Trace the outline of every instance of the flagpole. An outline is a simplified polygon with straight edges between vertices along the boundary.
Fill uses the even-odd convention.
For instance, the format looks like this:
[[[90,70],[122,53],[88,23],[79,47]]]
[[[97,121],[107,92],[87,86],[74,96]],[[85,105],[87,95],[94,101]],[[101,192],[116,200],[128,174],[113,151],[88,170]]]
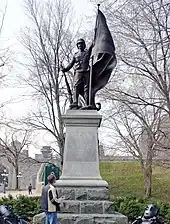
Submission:
[[[93,65],[94,56],[92,56],[91,59],[90,73],[89,82],[89,106],[93,106],[90,104],[92,104],[91,100],[92,102],[92,79]],[[94,34],[93,45],[96,37],[97,20],[97,15],[96,17],[95,32]],[[98,9],[97,12],[97,14],[100,6],[100,5],[101,4],[97,4]]]

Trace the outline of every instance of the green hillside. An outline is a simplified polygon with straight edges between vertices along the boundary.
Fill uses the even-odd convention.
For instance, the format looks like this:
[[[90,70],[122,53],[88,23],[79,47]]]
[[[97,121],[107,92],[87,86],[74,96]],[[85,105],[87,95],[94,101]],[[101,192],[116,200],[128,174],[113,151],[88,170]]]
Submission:
[[[119,197],[120,196],[124,196],[133,195],[137,197],[143,197],[144,195],[143,184],[143,175],[138,162],[101,162],[100,165],[101,175],[105,181],[106,180],[109,183],[110,195]],[[153,169],[153,186],[152,197],[156,199],[162,199],[168,201],[170,201],[170,168],[169,170],[159,166],[154,166]]]

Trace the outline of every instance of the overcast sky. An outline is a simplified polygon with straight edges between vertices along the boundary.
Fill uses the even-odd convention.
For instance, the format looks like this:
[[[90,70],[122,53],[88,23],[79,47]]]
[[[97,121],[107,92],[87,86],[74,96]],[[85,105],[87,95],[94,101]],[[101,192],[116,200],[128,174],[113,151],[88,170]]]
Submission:
[[[0,9],[3,13],[5,6],[7,6],[4,24],[2,32],[0,38],[0,49],[4,48],[8,46],[12,52],[11,59],[18,59],[21,47],[17,39],[19,36],[21,28],[28,24],[29,21],[26,15],[25,16],[24,0],[0,0]],[[8,70],[4,72],[8,73],[8,81],[10,81],[10,86],[5,85],[1,85],[0,92],[0,100],[1,102],[12,99],[16,98],[23,93],[23,89],[18,87],[18,88],[12,86],[12,83],[15,82],[15,78],[17,73],[21,72],[17,64],[13,63],[14,67],[8,67]],[[89,0],[71,0],[75,11],[74,15],[76,19],[84,16],[88,16],[94,14],[95,9],[93,5],[91,4]],[[7,117],[12,118],[17,118],[23,115],[24,116],[28,112],[28,108],[22,103],[13,103],[4,107],[4,112]],[[46,135],[41,137],[41,144],[49,143],[48,142]],[[35,154],[35,149],[31,150],[31,155]]]
[[[19,30],[23,25],[27,24],[28,20],[26,16],[25,17],[24,0],[0,0],[0,9],[2,10],[4,9],[6,4],[7,4],[7,10],[3,32],[3,36],[10,37],[15,37]],[[89,0],[71,0],[74,8],[75,10],[75,12],[74,16],[78,18],[83,15],[90,15],[95,10],[93,5],[91,4]]]
[[[24,0],[0,0],[0,11],[4,11],[6,5],[8,6],[7,7],[4,24],[2,32],[0,38],[0,49],[9,46],[12,53],[11,58],[18,60],[19,54],[21,50],[22,46],[20,44],[18,40],[20,33],[21,28],[25,26],[26,25],[28,25],[29,21],[26,15],[25,14],[26,12],[24,6]],[[89,0],[72,0],[72,3],[75,11],[74,15],[76,19],[77,18],[94,14],[95,9],[93,5],[91,4]],[[19,94],[23,91],[20,89],[12,88],[10,87],[6,88],[6,86],[1,86],[0,93],[1,93],[2,90],[5,94],[0,94],[0,97],[5,95],[7,99],[11,98],[11,96],[13,97],[19,93]],[[14,79],[15,81],[15,75],[20,71],[16,70],[18,69],[18,65],[13,63],[13,67],[8,68],[8,73],[10,81],[10,84]],[[13,109],[13,115],[18,115],[18,110]],[[85,26],[85,22],[84,20],[84,24]]]

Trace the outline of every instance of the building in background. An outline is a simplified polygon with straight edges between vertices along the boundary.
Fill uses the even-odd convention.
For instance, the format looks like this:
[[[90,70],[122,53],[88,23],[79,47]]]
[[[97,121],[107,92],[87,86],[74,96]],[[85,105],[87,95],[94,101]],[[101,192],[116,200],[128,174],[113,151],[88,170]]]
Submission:
[[[24,150],[20,153],[19,168],[19,175],[17,175],[19,185],[19,189],[22,190],[27,189],[30,183],[31,183],[34,189],[36,188],[37,176],[38,173],[42,165],[43,164],[44,164],[53,163],[57,166],[60,166],[61,161],[60,160],[59,155],[58,157],[56,156],[54,157],[52,150],[50,146],[43,146],[40,154],[36,154],[34,158],[29,157],[28,152],[28,150]],[[0,153],[0,183],[4,183],[4,170],[6,173],[6,182],[7,188],[11,190],[15,189],[16,183],[16,177],[15,170],[14,168],[5,155],[1,152]]]

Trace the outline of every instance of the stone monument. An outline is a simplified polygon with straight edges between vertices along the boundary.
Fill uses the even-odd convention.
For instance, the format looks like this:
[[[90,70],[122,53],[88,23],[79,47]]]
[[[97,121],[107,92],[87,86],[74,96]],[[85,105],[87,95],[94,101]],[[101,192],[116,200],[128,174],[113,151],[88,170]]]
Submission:
[[[116,223],[124,224],[127,223],[127,218],[123,215],[113,211],[113,202],[109,201],[108,183],[100,177],[99,162],[98,131],[102,117],[96,110],[68,110],[63,117],[66,128],[66,134],[64,154],[64,160],[62,174],[60,178],[56,183],[56,187],[58,191],[59,197],[66,196],[60,207],[61,211],[58,215],[59,223],[66,224],[96,224],[103,223],[107,224]],[[34,217],[34,223],[39,224],[45,223],[45,215],[38,215]]]
[[[63,162],[62,174],[60,178],[56,183],[56,187],[58,191],[59,197],[64,196],[65,200],[60,205],[61,211],[58,215],[59,223],[66,224],[109,224],[118,223],[123,224],[127,223],[127,218],[123,215],[116,212],[112,209],[113,205],[113,202],[109,201],[108,183],[101,178],[99,167],[99,154],[98,133],[98,129],[100,126],[102,116],[97,112],[98,108],[95,104],[95,96],[96,92],[105,86],[108,81],[112,71],[116,64],[115,47],[103,13],[98,9],[95,32],[93,43],[89,49],[90,50],[85,50],[86,45],[84,39],[79,39],[77,43],[78,51],[74,56],[72,61],[66,68],[62,67],[63,74],[74,66],[75,66],[74,86],[73,99],[70,100],[70,108],[63,117],[66,129],[66,135]],[[45,216],[38,215],[34,217],[34,223],[39,224],[44,223]],[[81,94],[85,101],[85,106],[78,105],[78,98]],[[92,62],[91,67],[89,64],[90,55],[92,55]],[[98,59],[94,63],[93,56]],[[70,94],[70,89],[67,90]]]
[[[63,223],[86,223],[90,224],[95,223],[126,223],[127,221],[126,217],[111,210],[113,203],[109,201],[108,183],[101,178],[99,167],[99,157],[98,134],[98,128],[100,125],[102,117],[96,110],[68,110],[66,114],[63,117],[65,123],[66,129],[63,170],[60,179],[55,183],[59,194],[59,197],[64,195],[66,200],[61,204],[61,214],[59,214],[59,220]]]

